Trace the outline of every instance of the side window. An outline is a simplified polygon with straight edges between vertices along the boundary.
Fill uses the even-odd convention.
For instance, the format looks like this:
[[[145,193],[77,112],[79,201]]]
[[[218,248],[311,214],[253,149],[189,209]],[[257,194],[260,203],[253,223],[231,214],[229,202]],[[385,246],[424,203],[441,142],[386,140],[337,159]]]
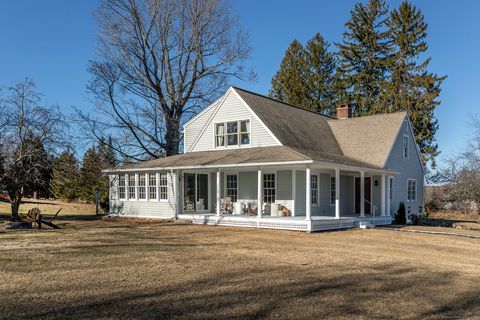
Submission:
[[[407,182],[407,201],[410,202],[415,202],[416,200],[416,180],[410,179],[408,179]]]
[[[318,205],[318,175],[314,174],[315,175],[311,175],[311,204],[314,205]]]
[[[403,157],[404,159],[408,159],[409,155],[409,137],[405,135],[403,137],[403,149],[402,147]]]
[[[330,179],[330,203],[331,205],[335,205],[336,195],[336,185],[335,176],[331,176]]]

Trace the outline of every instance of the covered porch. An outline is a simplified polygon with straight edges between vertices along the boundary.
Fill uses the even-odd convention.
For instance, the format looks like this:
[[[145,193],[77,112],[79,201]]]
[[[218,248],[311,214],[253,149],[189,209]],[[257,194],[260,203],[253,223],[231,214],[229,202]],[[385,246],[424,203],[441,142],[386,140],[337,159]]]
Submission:
[[[177,182],[176,215],[178,219],[190,220],[194,223],[202,224],[297,230],[309,232],[322,230],[357,227],[363,224],[382,225],[391,223],[391,183],[394,173],[381,170],[360,168],[335,164],[318,163],[306,164],[297,164],[249,166],[232,166],[220,168],[200,168],[184,170],[176,170]]]

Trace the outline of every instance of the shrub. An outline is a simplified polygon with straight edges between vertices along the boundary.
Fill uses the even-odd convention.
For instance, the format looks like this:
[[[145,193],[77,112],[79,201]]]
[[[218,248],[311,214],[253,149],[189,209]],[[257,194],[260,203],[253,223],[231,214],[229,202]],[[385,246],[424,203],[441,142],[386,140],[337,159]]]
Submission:
[[[405,204],[402,202],[400,202],[399,207],[396,213],[395,218],[395,223],[400,224],[406,224],[406,211]]]

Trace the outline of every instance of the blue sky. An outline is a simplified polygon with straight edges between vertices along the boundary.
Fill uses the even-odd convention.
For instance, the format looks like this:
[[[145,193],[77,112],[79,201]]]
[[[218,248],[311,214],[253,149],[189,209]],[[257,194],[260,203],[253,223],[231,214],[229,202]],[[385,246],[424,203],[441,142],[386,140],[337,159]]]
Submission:
[[[2,0],[0,4],[0,85],[5,86],[22,80],[26,77],[33,78],[49,103],[58,103],[66,113],[71,113],[73,106],[87,110],[93,109],[84,88],[89,79],[86,69],[88,61],[95,58],[96,38],[96,26],[91,14],[96,9],[96,0],[52,0],[34,1],[18,0],[10,1]],[[480,1],[419,0],[413,2],[424,14],[429,27],[429,54],[432,58],[430,70],[442,75],[449,75],[443,85],[441,97],[442,103],[436,112],[440,127],[437,138],[442,153],[439,160],[461,150],[471,130],[467,124],[470,115],[478,113],[478,103],[480,64],[477,58],[480,47],[480,20],[478,16]],[[277,69],[288,45],[295,38],[304,43],[318,31],[330,42],[340,41],[344,26],[356,1],[341,0],[337,1],[293,1],[279,0],[271,1],[239,0],[232,2],[234,13],[238,15],[245,28],[249,32],[252,50],[251,59],[246,64],[259,75],[255,82],[232,81],[232,84],[261,93],[267,93],[270,87],[270,81]],[[387,1],[390,7],[396,7],[401,1]]]

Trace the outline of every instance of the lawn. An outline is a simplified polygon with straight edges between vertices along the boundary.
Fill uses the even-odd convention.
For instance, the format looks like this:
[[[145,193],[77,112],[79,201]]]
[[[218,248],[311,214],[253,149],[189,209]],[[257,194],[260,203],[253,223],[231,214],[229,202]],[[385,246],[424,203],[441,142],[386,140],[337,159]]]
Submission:
[[[480,240],[453,236],[406,233],[389,230],[350,230],[309,234],[298,232],[203,226],[180,223],[137,223],[118,220],[105,221],[86,214],[92,209],[63,216],[58,222],[64,229],[56,230],[0,232],[0,319],[63,319],[141,319],[162,318],[185,319],[270,319],[315,318],[400,319],[477,318],[480,313]]]

